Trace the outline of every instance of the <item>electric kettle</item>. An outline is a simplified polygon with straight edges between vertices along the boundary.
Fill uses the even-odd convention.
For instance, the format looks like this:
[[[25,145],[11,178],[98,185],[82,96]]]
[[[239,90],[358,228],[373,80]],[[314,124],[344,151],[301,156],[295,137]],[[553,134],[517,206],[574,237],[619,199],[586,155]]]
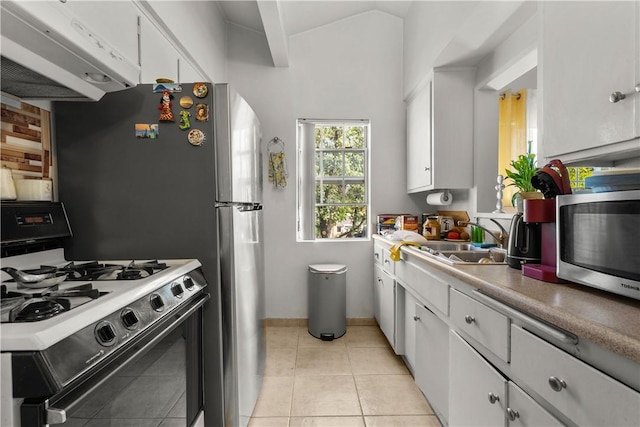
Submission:
[[[506,262],[511,268],[521,269],[522,264],[526,264],[530,263],[537,264],[541,263],[541,225],[538,223],[528,223],[524,221],[523,213],[520,212],[515,214],[511,222],[507,250]]]

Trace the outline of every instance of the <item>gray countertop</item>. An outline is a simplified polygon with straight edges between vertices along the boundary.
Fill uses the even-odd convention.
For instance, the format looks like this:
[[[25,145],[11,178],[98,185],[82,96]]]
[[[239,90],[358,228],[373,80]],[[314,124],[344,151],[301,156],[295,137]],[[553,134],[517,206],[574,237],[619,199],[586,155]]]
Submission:
[[[499,301],[597,344],[611,351],[640,364],[640,301],[580,285],[569,283],[557,284],[544,282],[522,275],[521,271],[504,265],[448,265],[438,261],[416,248],[405,245],[401,250],[419,257],[430,265],[467,283]],[[378,235],[373,237],[391,245],[395,243]]]

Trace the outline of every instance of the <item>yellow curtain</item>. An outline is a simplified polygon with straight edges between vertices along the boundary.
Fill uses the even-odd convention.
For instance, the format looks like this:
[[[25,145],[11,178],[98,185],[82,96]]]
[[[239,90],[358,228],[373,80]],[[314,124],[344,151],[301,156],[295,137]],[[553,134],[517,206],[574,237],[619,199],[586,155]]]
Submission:
[[[518,155],[527,153],[526,95],[527,96],[526,88],[515,92],[507,91],[499,95],[499,133],[498,174],[506,175],[505,170],[510,169],[510,162],[516,159]],[[512,187],[508,187],[504,189],[503,200],[503,205],[510,208],[512,196],[516,189]],[[509,184],[508,180],[505,184]]]

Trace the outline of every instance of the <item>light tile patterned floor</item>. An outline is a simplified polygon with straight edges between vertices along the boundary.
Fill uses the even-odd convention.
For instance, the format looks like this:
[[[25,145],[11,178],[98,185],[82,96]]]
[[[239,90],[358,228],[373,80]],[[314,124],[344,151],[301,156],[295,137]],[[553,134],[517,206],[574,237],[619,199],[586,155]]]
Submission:
[[[440,423],[422,394],[415,384],[413,378],[400,357],[394,354],[378,326],[348,326],[346,335],[336,340],[325,342],[311,336],[306,327],[292,326],[268,326],[266,330],[267,350],[267,360],[262,390],[248,427],[440,427]]]

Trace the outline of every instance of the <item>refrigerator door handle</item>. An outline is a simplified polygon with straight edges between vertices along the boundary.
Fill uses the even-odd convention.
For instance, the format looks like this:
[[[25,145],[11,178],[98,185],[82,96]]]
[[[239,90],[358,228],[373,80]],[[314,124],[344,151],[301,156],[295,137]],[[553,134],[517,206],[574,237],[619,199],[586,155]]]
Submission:
[[[215,206],[216,208],[227,207],[234,207],[242,212],[251,211],[255,211],[262,210],[262,206],[260,203],[252,202],[216,202]]]

